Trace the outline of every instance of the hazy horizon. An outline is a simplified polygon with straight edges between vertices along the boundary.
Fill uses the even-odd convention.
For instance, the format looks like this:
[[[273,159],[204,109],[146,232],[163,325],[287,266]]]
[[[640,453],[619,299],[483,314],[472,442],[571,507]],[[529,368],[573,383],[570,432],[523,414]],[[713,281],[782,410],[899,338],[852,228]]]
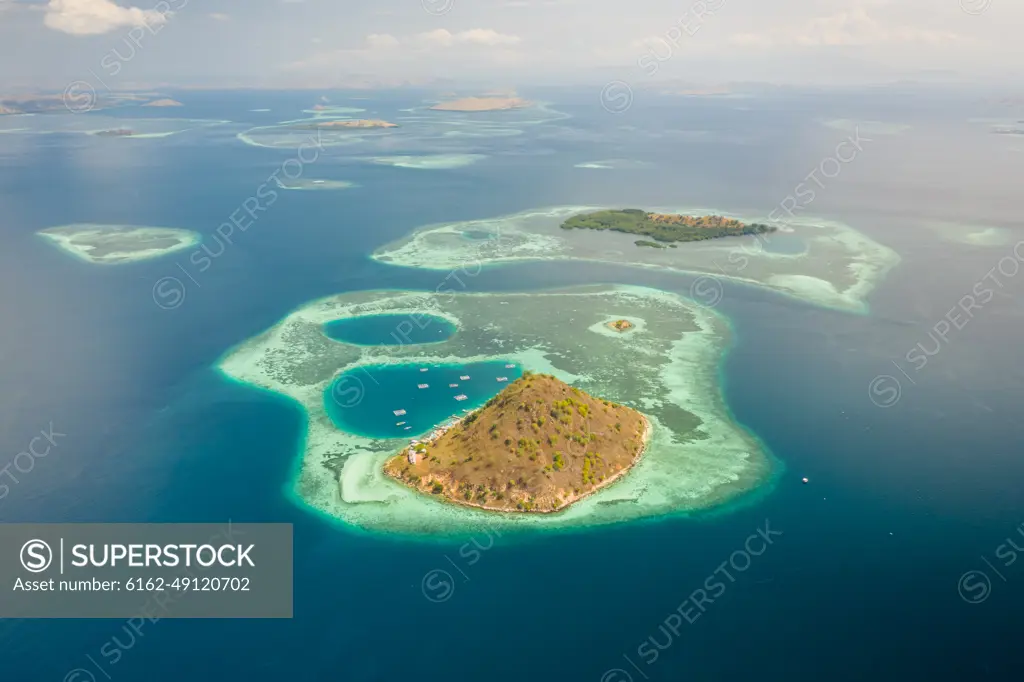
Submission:
[[[648,1],[639,9],[604,0],[506,0],[381,0],[370,5],[324,0],[149,0],[133,2],[106,0],[0,0],[0,41],[19,57],[0,64],[0,87],[7,89],[60,89],[77,80],[103,80],[113,90],[141,84],[187,87],[310,88],[445,82],[526,85],[586,84],[617,79],[639,85],[680,79],[695,84],[754,82],[804,86],[849,86],[911,81],[1012,86],[1020,81],[1012,66],[1024,62],[1024,47],[1014,34],[1024,18],[1024,5],[998,0],[786,0],[768,4],[749,0]]]

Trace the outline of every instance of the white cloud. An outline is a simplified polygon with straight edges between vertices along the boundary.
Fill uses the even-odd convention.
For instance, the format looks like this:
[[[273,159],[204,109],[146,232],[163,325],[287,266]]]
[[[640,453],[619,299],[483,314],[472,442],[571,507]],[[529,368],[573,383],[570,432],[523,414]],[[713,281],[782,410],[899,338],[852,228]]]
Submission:
[[[398,47],[400,45],[400,41],[392,35],[388,34],[370,34],[365,38],[366,46],[370,49],[389,49]]]
[[[456,33],[452,33],[445,29],[437,29],[432,31],[418,34],[415,38],[417,44],[427,47],[449,47],[460,44],[475,45],[493,47],[515,45],[522,41],[518,36],[502,34],[492,29],[472,29]]]
[[[151,27],[164,23],[170,14],[153,9],[143,9],[135,7],[123,7],[110,0],[49,0],[43,24],[52,29],[74,35],[83,35],[100,34],[125,26],[147,26]]]
[[[886,43],[910,43],[945,44],[960,41],[961,37],[954,32],[904,26],[887,26],[872,18],[862,6],[855,9],[838,13],[830,16],[814,18],[798,26],[785,27],[758,32],[734,34],[730,39],[733,44],[752,47],[795,46],[862,46]]]
[[[472,29],[455,35],[456,41],[489,46],[511,45],[518,44],[521,40],[518,36],[506,35],[497,32],[491,29]]]
[[[404,78],[424,76],[423,71],[433,72],[448,71],[465,65],[467,61],[481,68],[517,63],[522,55],[514,48],[522,41],[518,36],[503,34],[491,29],[476,29],[454,32],[444,29],[437,29],[401,37],[382,32],[366,35],[361,47],[318,51],[302,59],[286,63],[282,68],[286,71],[337,70],[340,65],[353,73],[386,73]]]
[[[454,42],[454,37],[452,33],[445,29],[437,29],[432,31],[418,34],[415,41],[421,45],[429,47],[433,46],[442,47],[446,47],[451,46]]]

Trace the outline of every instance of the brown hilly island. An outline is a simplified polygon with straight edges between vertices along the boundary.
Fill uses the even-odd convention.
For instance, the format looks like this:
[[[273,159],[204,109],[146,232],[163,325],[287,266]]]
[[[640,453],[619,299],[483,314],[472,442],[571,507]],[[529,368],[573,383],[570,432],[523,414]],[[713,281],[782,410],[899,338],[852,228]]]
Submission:
[[[650,431],[646,417],[625,406],[593,397],[548,375],[526,373],[481,407],[432,440],[413,444],[385,464],[384,472],[406,485],[454,503],[498,511],[517,512],[556,512],[616,480],[637,462],[643,451]]]

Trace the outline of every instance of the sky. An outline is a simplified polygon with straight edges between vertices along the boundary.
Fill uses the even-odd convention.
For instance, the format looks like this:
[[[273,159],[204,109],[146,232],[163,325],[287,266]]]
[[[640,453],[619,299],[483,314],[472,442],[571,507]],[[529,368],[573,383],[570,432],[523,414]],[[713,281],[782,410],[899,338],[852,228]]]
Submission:
[[[1024,63],[1024,0],[603,0],[182,0],[0,0],[0,86],[9,89],[61,89],[74,80],[100,78],[115,88],[136,85],[230,87],[333,87],[360,82],[384,84],[438,80],[506,87],[626,80],[630,82],[674,80],[706,85],[741,81],[799,85],[855,85],[910,80],[1014,84]]]

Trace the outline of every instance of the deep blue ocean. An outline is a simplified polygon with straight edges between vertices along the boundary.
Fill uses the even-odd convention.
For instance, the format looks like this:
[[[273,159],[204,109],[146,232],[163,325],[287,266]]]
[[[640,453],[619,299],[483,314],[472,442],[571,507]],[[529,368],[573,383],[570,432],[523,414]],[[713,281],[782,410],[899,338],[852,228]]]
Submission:
[[[464,169],[422,170],[368,164],[343,147],[328,149],[309,175],[358,183],[341,191],[287,191],[200,274],[180,255],[109,268],[77,261],[33,234],[46,227],[81,222],[186,227],[209,236],[294,151],[245,146],[235,135],[252,127],[297,118],[323,94],[386,118],[434,93],[172,92],[186,107],[158,114],[233,121],[164,138],[118,139],[65,134],[0,134],[0,467],[44,429],[64,434],[0,500],[2,522],[283,522],[295,524],[293,620],[160,620],[135,633],[120,620],[0,620],[1,679],[20,682],[101,681],[396,682],[400,680],[581,681],[1021,680],[1024,623],[1024,556],[1006,563],[1008,537],[1024,548],[1024,304],[1024,274],[1002,275],[996,296],[965,325],[936,340],[934,325],[1024,238],[1019,185],[1024,173],[1024,142],[967,121],[1000,114],[986,93],[950,93],[907,87],[855,92],[772,91],[746,99],[661,97],[640,89],[630,110],[611,115],[591,90],[526,92],[572,117],[532,126],[516,137],[462,139],[463,151],[488,157]],[[351,289],[435,289],[438,274],[386,266],[367,258],[374,249],[424,224],[493,216],[548,205],[697,205],[767,214],[849,134],[820,122],[842,118],[906,123],[905,133],[878,136],[820,192],[809,213],[847,222],[897,251],[903,260],[872,293],[867,315],[829,311],[750,287],[728,286],[718,309],[731,318],[736,336],[722,368],[727,400],[737,419],[761,437],[784,468],[775,486],[710,512],[578,532],[413,541],[349,529],[300,507],[285,491],[303,435],[303,417],[289,401],[227,381],[211,368],[221,355],[311,299]],[[625,281],[687,294],[692,278],[618,267],[526,264],[483,270],[469,289],[516,291],[579,283]],[[996,226],[1011,236],[1002,246],[971,245],[947,238],[938,223]],[[671,615],[716,572],[725,588],[691,623]],[[153,283],[169,275],[186,282],[185,299],[171,311],[154,304]],[[741,570],[720,568],[760,530],[773,541]],[[883,408],[873,403],[868,385],[884,374],[900,381],[899,400]],[[573,165],[601,159],[640,159],[646,166],[594,171]],[[424,589],[424,577],[439,569],[453,576],[444,600]],[[933,352],[919,371],[903,359],[918,344]],[[111,114],[127,118],[156,115],[125,108]]]

